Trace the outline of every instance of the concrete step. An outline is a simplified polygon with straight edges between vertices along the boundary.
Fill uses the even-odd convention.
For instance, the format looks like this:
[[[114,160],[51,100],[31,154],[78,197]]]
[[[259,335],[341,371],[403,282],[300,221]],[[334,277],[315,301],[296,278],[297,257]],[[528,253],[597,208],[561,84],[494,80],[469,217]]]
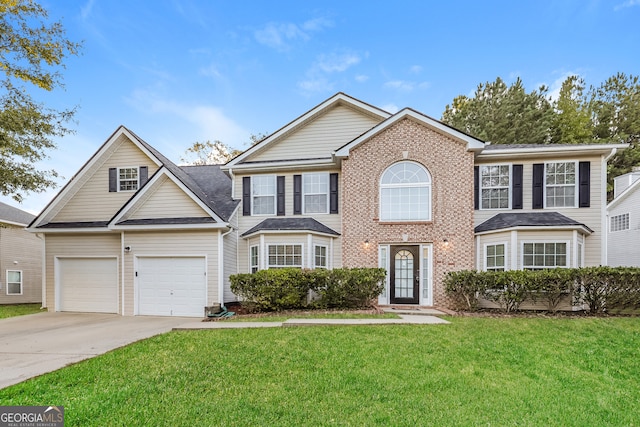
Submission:
[[[414,315],[437,316],[443,316],[449,314],[439,309],[430,307],[408,306],[390,306],[388,307],[379,307],[386,313],[394,313],[400,315]]]

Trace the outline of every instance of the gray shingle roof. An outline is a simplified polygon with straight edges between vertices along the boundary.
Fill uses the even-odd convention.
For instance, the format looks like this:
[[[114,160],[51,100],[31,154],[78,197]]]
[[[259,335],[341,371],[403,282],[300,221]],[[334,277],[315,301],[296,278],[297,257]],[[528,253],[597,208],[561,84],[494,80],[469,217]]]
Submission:
[[[309,231],[338,236],[339,233],[312,218],[270,218],[264,220],[241,235],[243,237],[250,235],[259,231]]]
[[[20,209],[16,208],[4,203],[0,202],[0,222],[5,221],[9,221],[9,222],[27,225],[36,217],[31,214]]]
[[[570,218],[557,212],[511,212],[507,213],[501,213],[494,216],[475,227],[475,233],[520,227],[538,227],[571,226],[582,227],[591,232],[592,230],[584,224]]]
[[[38,226],[37,228],[95,228],[106,227],[110,221],[86,221],[84,222],[77,221],[73,222],[52,222]]]
[[[214,219],[210,217],[179,217],[177,218],[163,218],[141,219],[134,219],[122,221],[117,223],[117,225],[164,225],[187,224],[206,224],[215,223]]]

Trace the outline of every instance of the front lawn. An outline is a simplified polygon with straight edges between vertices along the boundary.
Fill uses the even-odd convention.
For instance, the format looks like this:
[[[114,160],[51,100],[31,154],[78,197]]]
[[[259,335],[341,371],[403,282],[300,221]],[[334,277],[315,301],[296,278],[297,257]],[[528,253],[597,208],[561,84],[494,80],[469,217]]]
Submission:
[[[41,303],[35,304],[20,304],[4,305],[0,305],[0,319],[5,318],[24,315],[38,313],[46,310],[41,310]]]
[[[424,426],[473,425],[568,426],[636,425],[640,423],[640,319],[634,318],[453,318],[451,325],[334,326],[263,329],[184,331],[165,334],[0,391],[2,405],[64,405],[67,426],[157,425],[266,426],[334,425]]]

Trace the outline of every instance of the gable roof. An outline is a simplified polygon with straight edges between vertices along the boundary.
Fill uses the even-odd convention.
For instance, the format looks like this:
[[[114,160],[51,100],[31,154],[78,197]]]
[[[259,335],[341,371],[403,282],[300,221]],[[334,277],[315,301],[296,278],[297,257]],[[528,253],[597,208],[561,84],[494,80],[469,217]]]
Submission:
[[[79,180],[82,175],[86,173],[102,154],[123,134],[143,151],[160,167],[154,176],[162,171],[184,186],[187,195],[204,206],[213,213],[216,220],[227,221],[233,213],[239,202],[232,199],[231,190],[231,179],[220,171],[220,165],[201,166],[209,170],[191,170],[187,167],[179,167],[133,132],[121,125],[80,169],[36,218],[30,223],[29,228],[86,228],[89,222],[40,223],[61,202],[65,193],[69,191],[75,181]],[[139,196],[149,188],[151,179],[141,186],[111,219],[117,218],[131,201]],[[91,227],[99,227],[96,222],[91,222]],[[113,221],[108,221],[106,225]]]
[[[410,108],[406,108],[393,115],[337,150],[334,154],[339,157],[345,157],[349,155],[349,151],[369,139],[403,119],[409,118],[419,122],[434,130],[466,143],[468,151],[481,151],[485,146],[484,142],[472,136],[447,125],[440,121]]]
[[[222,167],[223,170],[228,170],[246,162],[251,155],[265,148],[276,141],[289,132],[312,120],[328,109],[338,105],[347,105],[363,111],[375,116],[380,117],[380,119],[386,119],[392,115],[388,112],[352,97],[342,92],[339,92],[321,103],[265,138],[231,160]]]
[[[270,218],[265,220],[243,233],[240,237],[245,237],[260,232],[275,232],[282,231],[286,232],[295,231],[303,231],[334,236],[339,236],[339,233],[323,224],[312,218]]]
[[[494,216],[475,227],[475,233],[485,233],[495,231],[500,231],[517,228],[527,228],[527,229],[544,227],[549,228],[562,228],[575,229],[580,228],[588,234],[594,232],[589,227],[582,223],[568,217],[557,212],[510,212],[506,213],[501,213]]]
[[[615,207],[632,194],[637,191],[638,188],[640,188],[640,178],[634,181],[621,193],[609,203],[606,207],[607,211]]]
[[[35,215],[33,215],[20,209],[11,206],[5,203],[0,202],[0,222],[15,225],[26,226],[35,219]]]

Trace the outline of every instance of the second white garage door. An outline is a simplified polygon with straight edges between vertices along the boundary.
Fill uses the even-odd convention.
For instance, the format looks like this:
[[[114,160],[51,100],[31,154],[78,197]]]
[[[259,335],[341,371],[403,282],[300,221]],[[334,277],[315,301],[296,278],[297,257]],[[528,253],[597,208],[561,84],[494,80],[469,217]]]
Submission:
[[[138,314],[143,315],[172,316],[186,316],[203,317],[206,303],[206,257],[137,257],[137,266]]]

